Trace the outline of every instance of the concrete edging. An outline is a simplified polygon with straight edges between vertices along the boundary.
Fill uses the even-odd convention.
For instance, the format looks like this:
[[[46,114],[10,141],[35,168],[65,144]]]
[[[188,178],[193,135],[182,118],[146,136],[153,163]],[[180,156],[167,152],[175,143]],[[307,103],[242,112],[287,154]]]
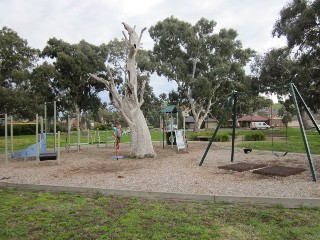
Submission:
[[[59,192],[85,193],[90,194],[94,194],[99,193],[105,196],[111,196],[111,195],[127,197],[137,197],[144,198],[163,199],[182,200],[201,201],[205,201],[217,203],[236,203],[257,205],[276,206],[281,206],[287,208],[294,208],[307,207],[311,208],[320,207],[320,198],[293,198],[271,197],[251,197],[231,196],[191,194],[179,193],[157,192],[136,191],[128,190],[104,189],[98,188],[76,187],[65,186],[47,185],[22,184],[14,183],[10,183],[0,182],[0,188],[5,189],[32,190],[40,191]]]

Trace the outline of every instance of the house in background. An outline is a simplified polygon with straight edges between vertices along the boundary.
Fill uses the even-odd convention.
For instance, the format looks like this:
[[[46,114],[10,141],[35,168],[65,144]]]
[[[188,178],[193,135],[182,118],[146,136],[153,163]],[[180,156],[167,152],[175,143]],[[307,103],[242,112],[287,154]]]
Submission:
[[[285,126],[282,120],[282,117],[277,116],[273,116],[269,119],[270,127],[281,127],[279,128],[285,127]]]
[[[185,125],[186,129],[194,129],[195,123],[194,117],[190,116],[186,116],[185,119]]]
[[[205,119],[204,124],[204,128],[207,130],[212,130],[216,128],[217,126],[218,120],[214,117],[210,118]]]
[[[201,127],[201,129],[209,129],[211,130],[216,128],[217,124],[217,119],[213,117],[214,118],[206,118]],[[193,116],[186,116],[185,119],[185,123],[186,129],[191,130],[193,130],[195,125],[195,121]]]
[[[249,128],[250,127],[250,123],[253,122],[264,122],[269,125],[270,125],[269,122],[269,117],[267,116],[249,116],[245,115],[238,119],[239,126],[241,127],[245,127]]]

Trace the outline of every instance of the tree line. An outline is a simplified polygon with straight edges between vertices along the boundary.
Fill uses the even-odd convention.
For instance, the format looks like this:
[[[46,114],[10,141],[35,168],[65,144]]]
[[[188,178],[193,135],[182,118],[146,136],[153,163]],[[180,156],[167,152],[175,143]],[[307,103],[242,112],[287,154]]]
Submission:
[[[285,47],[272,49],[262,54],[250,48],[244,48],[235,29],[216,29],[217,22],[202,18],[193,25],[172,16],[158,22],[148,30],[154,44],[152,51],[140,49],[137,55],[137,80],[140,89],[145,81],[144,103],[141,109],[151,125],[157,125],[160,105],[164,103],[182,106],[188,109],[195,120],[195,131],[199,131],[201,125],[208,116],[215,116],[219,117],[229,94],[234,90],[246,92],[240,96],[239,115],[247,114],[262,107],[270,105],[270,101],[258,95],[258,89],[269,89],[280,96],[288,93],[287,88],[274,88],[287,85],[291,82],[295,83],[311,110],[317,112],[320,106],[320,44],[320,0],[293,0],[285,5],[281,11],[279,19],[275,19],[272,36],[286,38],[287,42]],[[8,27],[3,27],[0,31],[0,99],[1,113],[10,113],[21,118],[34,118],[35,113],[43,112],[43,103],[57,101],[59,112],[89,114],[97,121],[101,121],[101,114],[97,113],[111,108],[102,102],[98,94],[106,89],[105,85],[89,77],[89,72],[105,79],[110,79],[109,69],[119,93],[126,91],[124,84],[129,75],[126,69],[127,48],[125,46],[125,39],[115,39],[97,46],[83,40],[76,44],[71,44],[61,39],[50,38],[44,49],[35,49],[29,46],[27,40],[21,38],[18,33]],[[151,75],[155,73],[177,83],[177,90],[156,97],[149,83]],[[292,98],[281,99],[289,112],[292,107]],[[251,74],[246,73],[244,68],[250,64]]]

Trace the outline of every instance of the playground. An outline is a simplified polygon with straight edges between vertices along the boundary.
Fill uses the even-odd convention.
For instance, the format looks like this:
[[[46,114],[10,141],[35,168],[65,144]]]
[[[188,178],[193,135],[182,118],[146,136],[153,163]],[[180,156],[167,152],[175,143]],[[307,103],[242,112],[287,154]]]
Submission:
[[[34,159],[26,161],[11,159],[6,170],[2,166],[0,173],[0,182],[79,187],[89,187],[107,189],[132,190],[138,191],[182,193],[233,196],[312,198],[320,198],[320,187],[318,182],[313,182],[306,154],[290,153],[283,157],[277,158],[269,151],[253,151],[249,154],[244,154],[242,148],[235,148],[235,161],[230,163],[231,143],[212,143],[205,161],[201,167],[199,163],[209,142],[195,141],[188,141],[188,152],[178,151],[169,145],[164,147],[158,142],[153,142],[157,155],[155,159],[130,159],[130,143],[122,143],[118,153],[126,157],[118,160],[112,158],[115,154],[115,149],[111,147],[106,148],[88,147],[79,151],[73,150],[68,153],[65,149],[61,150],[61,163],[59,164],[55,161],[44,161],[37,166]],[[220,167],[238,163],[247,164],[261,164],[267,167],[276,165],[294,168],[303,169],[299,174],[291,175],[286,177],[280,176],[273,176],[254,173],[252,169],[241,171],[228,170]],[[313,160],[316,167],[316,172],[319,176],[320,155],[313,155]],[[0,165],[5,165],[2,155]]]

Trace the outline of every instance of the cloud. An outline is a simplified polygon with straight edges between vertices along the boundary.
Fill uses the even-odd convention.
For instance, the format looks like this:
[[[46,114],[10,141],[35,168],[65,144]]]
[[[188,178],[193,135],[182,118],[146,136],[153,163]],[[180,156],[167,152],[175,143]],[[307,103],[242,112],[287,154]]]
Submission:
[[[273,47],[283,46],[285,43],[284,39],[272,38],[271,33],[274,23],[279,17],[279,12],[286,4],[288,0],[271,0],[267,1],[249,0],[201,0],[197,1],[191,0],[178,0],[174,1],[166,0],[134,0],[57,0],[53,1],[45,0],[1,0],[0,5],[0,21],[3,26],[9,27],[16,31],[20,36],[28,41],[29,45],[35,48],[43,49],[49,38],[54,37],[73,43],[77,43],[83,39],[90,43],[97,45],[108,42],[115,38],[122,38],[123,27],[121,23],[126,22],[132,26],[136,25],[139,32],[144,27],[150,27],[170,16],[174,16],[181,20],[194,24],[202,17],[217,21],[216,32],[223,28],[232,28],[237,30],[239,39],[247,49],[249,47],[261,53],[266,51]],[[172,83],[168,83],[164,78],[155,78],[150,80],[155,92],[167,92],[177,87]],[[146,30],[142,40],[144,49],[151,49],[154,43]]]
[[[155,74],[153,74],[150,79],[150,85],[152,86],[154,94],[155,94],[158,98],[160,94],[165,93],[167,94],[173,90],[177,90],[177,86],[176,82],[172,81],[168,81],[165,77],[160,77]]]

